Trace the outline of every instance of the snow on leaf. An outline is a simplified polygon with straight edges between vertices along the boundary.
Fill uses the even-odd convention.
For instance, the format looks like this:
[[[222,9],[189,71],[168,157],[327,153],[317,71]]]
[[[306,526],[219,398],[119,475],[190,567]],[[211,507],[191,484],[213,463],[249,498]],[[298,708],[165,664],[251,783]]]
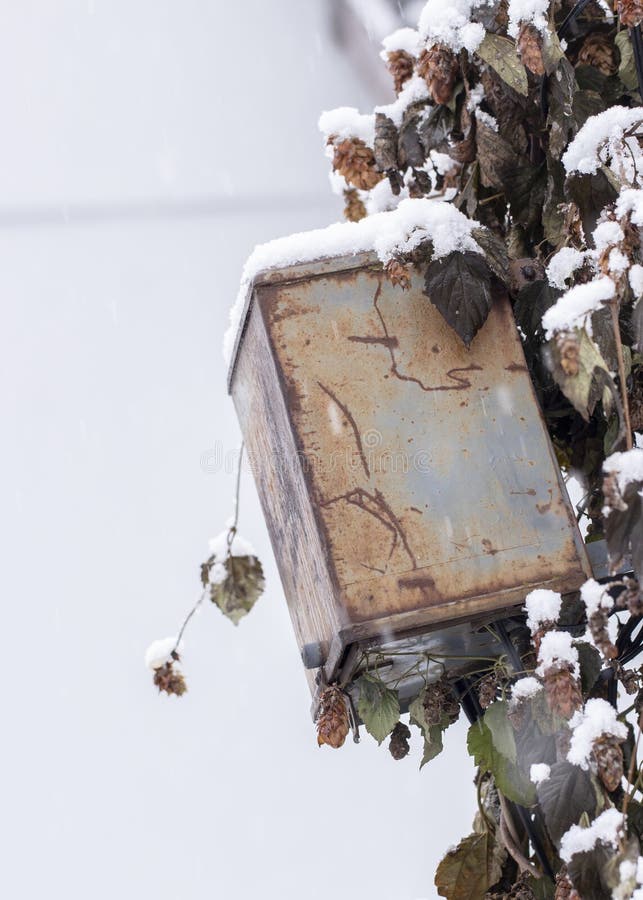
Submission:
[[[607,366],[598,348],[585,329],[580,329],[575,332],[578,339],[578,370],[576,374],[568,374],[563,370],[557,345],[551,341],[549,345],[549,363],[554,379],[567,398],[584,419],[588,421],[594,410],[598,401],[602,398],[608,401],[605,386],[611,379]]]

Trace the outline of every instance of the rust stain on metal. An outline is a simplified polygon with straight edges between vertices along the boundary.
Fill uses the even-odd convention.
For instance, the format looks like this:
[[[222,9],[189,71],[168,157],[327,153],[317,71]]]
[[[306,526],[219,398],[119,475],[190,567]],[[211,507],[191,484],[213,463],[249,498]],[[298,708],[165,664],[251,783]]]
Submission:
[[[287,277],[256,287],[257,309],[266,332],[263,350],[255,327],[241,344],[239,370],[245,379],[262,378],[263,399],[243,404],[242,429],[250,445],[262,447],[253,466],[264,508],[284,507],[270,530],[281,571],[298,568],[302,578],[283,576],[291,610],[307,640],[351,636],[460,618],[522,602],[527,591],[541,585],[575,589],[590,574],[534,393],[508,300],[493,304],[488,320],[467,351],[423,293],[422,274],[413,273],[411,290],[403,293],[388,283],[377,266],[332,271],[327,260],[315,277],[312,265],[305,280]],[[317,552],[312,541],[293,544],[293,524],[289,520],[289,467],[298,470],[307,496],[301,500],[317,529]],[[280,435],[270,456],[270,404],[277,393],[286,408],[288,434]],[[322,567],[333,592],[331,598],[310,600],[310,587]],[[241,382],[232,389],[239,397],[247,389]],[[254,355],[262,371],[253,372]]]

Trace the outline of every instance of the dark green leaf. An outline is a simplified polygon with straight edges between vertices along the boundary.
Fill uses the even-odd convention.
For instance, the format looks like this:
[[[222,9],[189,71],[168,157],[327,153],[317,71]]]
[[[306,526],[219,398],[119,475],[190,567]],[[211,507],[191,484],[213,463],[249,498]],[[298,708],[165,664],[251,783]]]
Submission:
[[[628,830],[630,834],[634,834],[640,841],[643,840],[643,805],[635,800],[630,800],[627,810],[627,818]]]
[[[611,893],[604,878],[606,867],[614,853],[613,848],[608,849],[599,842],[593,851],[574,854],[568,864],[568,873],[582,900],[604,900],[611,897]]]
[[[549,778],[538,785],[537,791],[538,801],[543,813],[548,832],[553,842],[559,847],[561,838],[571,826],[578,823],[581,816],[585,811],[592,819],[596,812],[596,795],[590,775],[579,767],[564,761],[552,765]]]
[[[639,299],[633,307],[631,317],[632,328],[635,342],[633,348],[640,353],[643,353],[643,300]]]
[[[423,756],[420,765],[420,769],[427,763],[439,755],[443,749],[443,733],[445,729],[439,725],[431,725],[425,733],[425,738]]]
[[[508,277],[509,259],[505,242],[490,230],[486,228],[475,228],[472,233],[477,244],[481,247],[484,252],[486,260],[490,268],[496,276],[501,282],[506,283]]]
[[[258,558],[251,555],[229,556],[223,563],[226,574],[222,581],[210,584],[210,593],[211,599],[236,626],[243,617],[249,613],[263,592],[265,584],[262,566]]]
[[[495,746],[491,731],[482,720],[470,726],[467,738],[467,746],[470,754],[481,768],[493,775],[498,789],[506,797],[524,806],[530,806],[535,800],[535,790],[533,785],[518,765],[500,753]]]
[[[573,100],[573,116],[577,129],[581,128],[590,116],[596,115],[605,110],[605,104],[601,95],[593,91],[576,91]]]
[[[586,90],[594,92],[601,96],[605,104],[605,108],[615,105],[621,98],[624,92],[624,86],[618,76],[607,76],[596,67],[589,65],[585,66],[577,66],[575,69],[575,75],[578,86],[581,90]]]
[[[622,499],[626,507],[623,511],[613,507],[605,518],[605,534],[607,542],[610,564],[613,570],[617,568],[624,556],[630,553],[634,570],[639,577],[643,577],[643,502],[640,494],[643,489],[643,483],[637,481],[629,483],[623,493]]]
[[[600,655],[596,648],[586,642],[577,642],[575,646],[578,652],[581,674],[581,688],[585,699],[587,697],[596,683],[602,668],[602,664]]]
[[[426,104],[424,100],[420,103],[412,104],[405,111],[399,133],[398,152],[398,157],[400,168],[405,169],[409,167],[421,168],[425,161],[425,152],[418,131],[418,127],[425,112]]]
[[[420,119],[417,129],[426,157],[432,149],[447,153],[449,146],[449,136],[454,127],[454,113],[446,106],[441,104],[429,108]]]
[[[545,239],[556,249],[560,249],[567,237],[564,231],[565,214],[562,206],[566,203],[564,193],[565,173],[563,165],[548,154],[547,163],[547,176],[544,201],[542,213],[542,222]]]
[[[508,705],[506,701],[496,701],[489,706],[484,715],[484,722],[491,733],[494,749],[512,762],[516,762],[516,746],[513,727],[508,718]]]
[[[453,849],[448,852],[439,864],[435,877],[435,883],[439,895],[450,900],[484,900],[485,894],[501,877],[503,863],[506,855],[504,849],[499,846],[489,832],[471,834],[465,838]]]
[[[616,199],[617,193],[613,186],[608,179],[604,171],[600,170],[594,174],[574,174],[567,179],[565,187],[566,192],[571,200],[576,203],[579,209],[585,234],[589,242],[602,210]]]
[[[368,675],[364,675],[356,681],[359,689],[358,711],[367,731],[381,744],[387,735],[392,731],[399,719],[400,713],[399,700],[396,692],[388,688],[380,681]]]
[[[505,37],[487,32],[476,52],[479,57],[496,71],[503,81],[519,93],[526,96],[528,92],[528,80],[526,70],[519,58],[514,42]]]
[[[471,251],[461,252],[457,251],[444,258],[431,262],[426,272],[424,293],[468,347],[475,336],[486,320],[491,306],[491,273],[483,255]]]
[[[507,179],[521,166],[525,165],[526,160],[517,153],[508,141],[503,138],[500,134],[482,122],[478,122],[476,133],[478,156],[478,162],[480,169],[481,182],[483,186],[507,193],[506,188]]]
[[[462,211],[464,208],[468,217],[474,218],[478,203],[479,175],[479,167],[477,162],[474,162],[471,168],[471,172],[467,181],[464,187],[458,194],[454,200],[453,203],[456,208]],[[479,229],[485,231],[487,229]]]
[[[559,159],[569,142],[576,132],[576,124],[573,113],[573,101],[576,85],[573,68],[565,56],[558,61],[554,75],[548,81],[549,112],[547,122],[549,133],[549,152],[555,159]]]
[[[527,342],[531,344],[540,343],[544,337],[541,321],[544,314],[554,304],[561,294],[559,290],[552,287],[546,279],[535,281],[522,288],[517,297],[514,307],[514,313],[517,323],[525,336]]]

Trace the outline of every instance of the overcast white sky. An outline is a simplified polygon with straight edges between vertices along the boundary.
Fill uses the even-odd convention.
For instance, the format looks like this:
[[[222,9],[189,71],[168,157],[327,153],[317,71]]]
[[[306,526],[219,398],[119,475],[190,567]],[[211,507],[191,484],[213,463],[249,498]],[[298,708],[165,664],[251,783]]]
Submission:
[[[205,609],[186,636],[185,668],[191,691],[180,700],[157,695],[142,660],[149,641],[172,633],[199,589],[198,566],[230,512],[234,475],[203,470],[202,457],[219,442],[224,453],[239,447],[239,430],[226,390],[221,338],[244,260],[256,242],[337,220],[340,204],[331,196],[316,121],[321,108],[373,103],[330,42],[322,0],[225,3],[220,0],[23,0],[4,6],[0,20],[0,280],[2,303],[0,400],[5,431],[0,472],[5,615],[2,766],[2,894],[12,900],[210,900],[328,900],[413,900],[434,897],[433,872],[444,850],[468,831],[475,800],[463,724],[451,729],[444,754],[419,774],[420,744],[399,764],[369,738],[336,752],[316,747],[309,696],[257,499],[249,476],[242,487],[241,528],[265,561],[268,587],[255,612],[236,629],[213,608]]]

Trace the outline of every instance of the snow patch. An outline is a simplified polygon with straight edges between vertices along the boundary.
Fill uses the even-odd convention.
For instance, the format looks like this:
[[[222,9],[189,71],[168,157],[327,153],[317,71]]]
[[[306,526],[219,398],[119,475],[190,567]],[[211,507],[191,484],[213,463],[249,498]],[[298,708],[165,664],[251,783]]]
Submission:
[[[517,39],[521,24],[530,24],[536,27],[543,35],[547,30],[549,8],[550,4],[549,0],[510,0],[508,8],[509,22],[507,32],[509,36]]]
[[[516,681],[512,687],[512,700],[518,701],[528,699],[534,696],[543,689],[542,683],[532,676],[527,676]]]
[[[145,653],[145,664],[148,669],[155,670],[162,667],[172,659],[172,653],[176,647],[177,635],[157,640],[150,644]]]
[[[617,452],[609,456],[603,463],[603,471],[607,474],[611,474],[616,476],[619,489],[622,494],[630,483],[643,481],[643,449],[637,448],[631,450],[622,452]]]
[[[209,546],[210,552],[217,560],[222,561],[226,559],[228,555],[228,540],[229,530],[225,530],[209,541]],[[251,544],[242,537],[236,532],[232,540],[229,551],[232,556],[257,556]]]
[[[560,855],[565,862],[569,862],[574,854],[592,851],[598,842],[617,848],[619,841],[619,837],[624,828],[624,816],[615,808],[610,808],[601,813],[586,829],[574,824],[564,835],[561,842]]]
[[[539,648],[538,660],[539,664],[536,670],[537,675],[542,676],[546,674],[549,669],[557,667],[570,666],[575,677],[579,677],[580,671],[578,653],[572,641],[572,637],[568,632],[550,631],[544,635]]]
[[[396,127],[400,127],[402,123],[405,112],[410,105],[421,100],[425,100],[429,98],[429,89],[424,79],[417,75],[414,75],[406,81],[400,93],[395,101],[391,104],[376,106],[375,113],[382,113],[392,120]]]
[[[402,50],[414,57],[419,56],[422,48],[423,42],[419,33],[417,30],[409,27],[405,27],[396,30],[382,40],[383,50],[379,56],[386,62],[388,53]]]
[[[611,609],[613,605],[613,600],[603,586],[593,579],[590,579],[583,584],[580,592],[582,601],[585,605],[588,618],[603,609]]]
[[[600,309],[603,303],[613,298],[615,293],[615,284],[608,276],[602,276],[587,283],[574,286],[559,298],[557,302],[545,312],[541,321],[548,340],[557,332],[568,331],[588,325],[588,319],[592,313]]]
[[[586,703],[584,709],[577,711],[569,722],[572,732],[570,747],[567,758],[570,763],[578,765],[585,770],[589,768],[595,741],[603,735],[612,735],[621,741],[627,738],[627,727],[617,719],[617,711],[606,701],[599,698],[591,698]]]
[[[546,623],[555,623],[558,619],[560,613],[562,601],[560,594],[550,590],[544,589],[536,589],[528,594],[525,601],[525,610],[527,613],[527,624],[533,636]]]
[[[564,247],[555,254],[550,261],[546,271],[549,282],[552,286],[565,291],[567,286],[567,282],[573,275],[584,263],[586,258],[586,254],[572,247]]]
[[[418,29],[422,37],[431,45],[438,43],[447,46],[455,52],[465,49],[472,54],[477,50],[485,36],[485,29],[483,25],[471,21],[472,12],[477,8],[486,4],[486,0],[451,0],[447,3],[442,0],[428,0],[420,15]]]
[[[643,294],[643,266],[637,263],[631,266],[628,276],[630,286],[635,296],[639,299]]]
[[[588,118],[563,155],[562,161],[568,174],[575,172],[583,174],[594,174],[606,160],[616,152],[627,131],[643,122],[643,107],[628,108],[615,106]]]
[[[550,765],[544,764],[532,764],[530,768],[530,779],[536,786],[547,780],[550,776]]]
[[[374,135],[374,114],[362,115],[355,107],[340,107],[335,109],[322,112],[318,121],[318,128],[326,138],[335,136],[341,139],[352,138],[360,139],[369,146],[373,147]]]

